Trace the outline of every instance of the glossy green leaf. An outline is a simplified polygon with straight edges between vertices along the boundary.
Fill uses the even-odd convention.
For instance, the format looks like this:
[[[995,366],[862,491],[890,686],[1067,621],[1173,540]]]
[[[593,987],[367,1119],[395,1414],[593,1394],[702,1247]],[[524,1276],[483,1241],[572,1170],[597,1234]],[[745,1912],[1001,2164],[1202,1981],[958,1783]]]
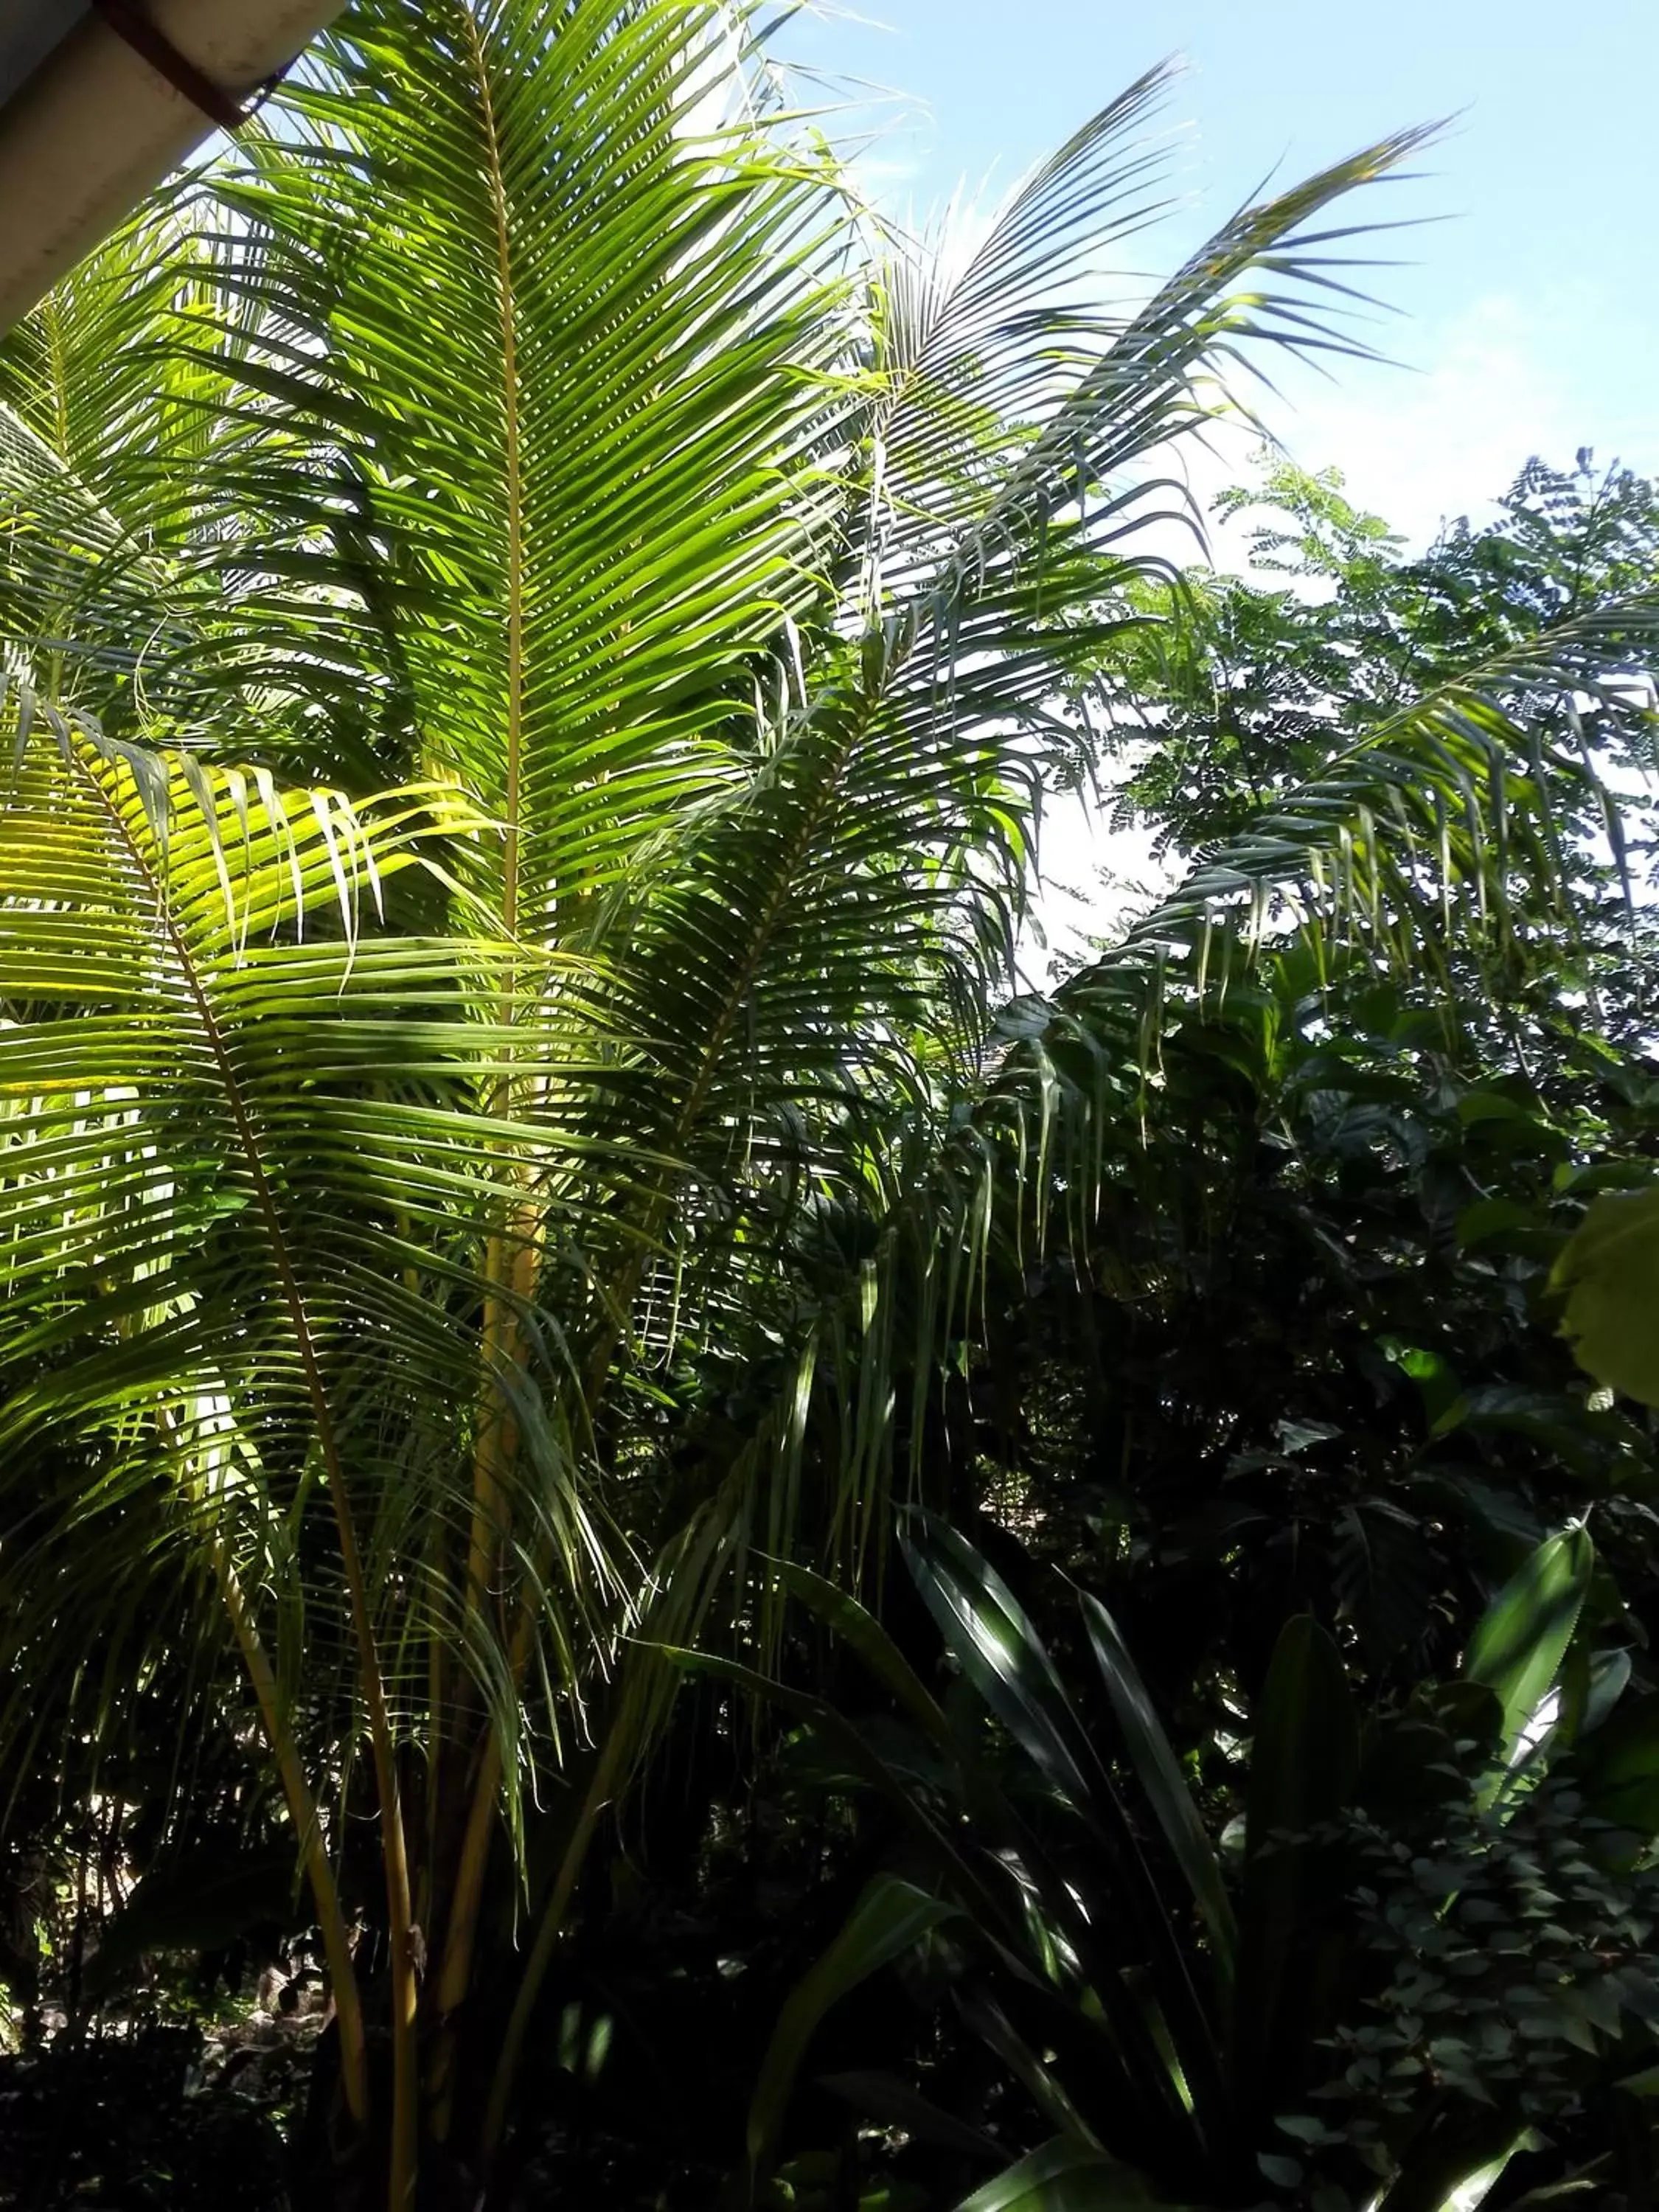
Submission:
[[[955,1913],[956,1906],[893,1875],[877,1876],[863,1892],[842,1929],[787,1999],[760,2069],[746,2126],[750,2172],[758,2179],[767,2173],[805,2051],[823,2016],[849,1990],[911,1949]]]
[[[904,1711],[936,1741],[948,1741],[950,1729],[942,1711],[877,1618],[849,1593],[809,1570],[793,1563],[780,1563],[774,1571],[785,1589],[835,1631],[894,1696]]]
[[[1145,2178],[1092,2146],[1060,2136],[1033,2151],[962,2201],[956,2212],[1149,2212],[1167,2201],[1155,2197]],[[1169,2207],[1167,2212],[1196,2212],[1194,2208]]]
[[[1632,1668],[1630,1652],[1621,1650],[1592,1655],[1581,1639],[1576,1639],[1568,1650],[1559,1680],[1559,1706],[1556,1726],[1557,1741],[1562,1745],[1577,1747],[1582,1739],[1592,1737],[1616,1708],[1631,1680]]]
[[[985,1701],[1054,1785],[1081,1808],[1097,1794],[1097,1782],[1085,1735],[1050,1659],[1029,1618],[1004,1581],[959,1534],[933,1515],[912,1515],[902,1540],[916,1583],[948,1646]]]
[[[1440,2112],[1407,2149],[1399,2170],[1376,2201],[1376,2212],[1462,2212],[1465,2203],[1478,2206],[1527,2137],[1510,2113],[1455,2103]]]
[[[1216,1854],[1144,1682],[1110,1614],[1098,1600],[1085,1591],[1079,1598],[1091,1644],[1139,1778],[1206,1925],[1225,1994],[1230,1988],[1235,1965],[1237,1929]]]
[[[1501,1196],[1480,1200],[1466,1208],[1456,1217],[1455,1237],[1460,1249],[1468,1249],[1515,1231],[1529,1231],[1540,1226],[1534,1210],[1512,1200]]]
[[[1342,1659],[1333,1640],[1310,1613],[1289,1620],[1279,1637],[1256,1711],[1247,1790],[1247,1847],[1253,1858],[1275,1833],[1301,1834],[1345,1808],[1349,1800],[1358,1761],[1358,1723]]]
[[[1504,1711],[1503,1759],[1512,1759],[1524,1731],[1556,1680],[1572,1638],[1594,1568],[1595,1552],[1587,1530],[1577,1527],[1551,1538],[1539,1547],[1491,1603],[1471,1636],[1462,1669],[1465,1679],[1493,1690]]]
[[[1599,1196],[1557,1261],[1552,1281],[1565,1296],[1562,1328],[1580,1364],[1600,1383],[1651,1406],[1659,1406],[1659,1188],[1637,1193]]]

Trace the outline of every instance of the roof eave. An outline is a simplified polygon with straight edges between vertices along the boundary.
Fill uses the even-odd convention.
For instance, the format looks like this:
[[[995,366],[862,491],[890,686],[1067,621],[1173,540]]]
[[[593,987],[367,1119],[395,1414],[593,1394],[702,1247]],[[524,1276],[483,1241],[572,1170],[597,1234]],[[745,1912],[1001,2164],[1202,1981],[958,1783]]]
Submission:
[[[82,18],[0,111],[0,332],[21,318],[58,279],[123,220],[216,127],[212,118],[94,12]],[[147,17],[176,52],[232,100],[242,100],[289,64],[339,10],[342,0],[149,0]]]

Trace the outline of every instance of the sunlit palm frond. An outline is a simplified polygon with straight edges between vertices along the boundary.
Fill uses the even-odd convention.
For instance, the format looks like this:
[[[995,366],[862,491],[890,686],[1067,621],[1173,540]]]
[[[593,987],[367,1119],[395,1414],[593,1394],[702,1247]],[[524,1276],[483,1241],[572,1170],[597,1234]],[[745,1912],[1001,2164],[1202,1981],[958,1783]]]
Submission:
[[[808,592],[823,496],[799,466],[833,396],[822,377],[844,344],[833,312],[835,220],[818,184],[730,106],[729,21],[720,8],[438,4],[418,10],[388,0],[354,10],[244,174],[221,181],[242,238],[226,250],[220,283],[238,312],[258,301],[263,347],[236,357],[246,401],[272,433],[256,481],[239,459],[222,492],[232,507],[262,500],[282,563],[248,615],[267,646],[287,628],[297,656],[320,624],[322,662],[353,652],[410,756],[459,773],[507,826],[496,887],[502,912],[568,934],[590,890],[621,872],[630,842],[708,770],[697,753],[748,682],[744,659]]]
[[[1389,173],[1419,141],[1403,137],[1239,216],[1147,305],[1069,358],[1042,305],[1045,281],[1115,238],[1121,193],[1139,191],[1141,160],[1130,137],[1157,86],[1149,79],[1079,134],[1017,201],[968,282],[961,376],[981,318],[1003,335],[988,351],[984,405],[1007,434],[981,442],[975,488],[933,523],[930,558],[897,569],[872,602],[867,573],[807,638],[808,662],[781,648],[759,689],[749,771],[655,850],[642,849],[617,957],[631,989],[632,1026],[659,1044],[634,1073],[659,1151],[702,1161],[716,1176],[795,1143],[781,1131],[807,1100],[851,1109],[861,1059],[891,1073],[941,1048],[970,1069],[1018,924],[1039,799],[1053,759],[1079,743],[1060,706],[1066,672],[1133,611],[1109,605],[1111,592],[1158,561],[1136,541],[1159,499],[1133,472],[1195,420],[1194,377],[1248,342],[1334,343],[1297,294],[1302,279],[1319,289],[1329,234],[1308,229],[1323,207],[1361,180]],[[1273,271],[1270,291],[1240,289],[1255,263]],[[1032,416],[1008,414],[1010,378]],[[903,417],[913,397],[897,389],[890,419]],[[948,297],[939,325],[952,345]]]
[[[533,1125],[495,1120],[502,996],[533,1025],[549,970],[483,937],[414,939],[389,933],[375,911],[420,841],[471,835],[477,817],[441,788],[411,791],[362,814],[336,795],[143,751],[24,699],[33,720],[4,817],[4,1219],[5,1448],[14,1462],[97,1432],[109,1454],[97,1510],[118,1510],[125,1482],[171,1481],[181,1465],[218,1512],[257,1504],[258,1537],[299,1544],[307,1497],[374,1565],[389,1620],[401,1607],[395,1568],[466,1492],[455,1415],[480,1389],[469,1304],[494,1193],[533,1150],[552,1238],[580,1233],[583,1184],[574,1141],[562,1167],[552,1031],[539,1029],[550,1066]],[[568,1439],[525,1417],[529,1517],[549,1527],[579,1593],[605,1581],[606,1550]],[[281,1587],[270,1568],[240,1559],[250,1589]],[[200,1473],[209,1460],[236,1471],[221,1485]],[[544,1334],[533,1340],[556,1369],[557,1344]]]

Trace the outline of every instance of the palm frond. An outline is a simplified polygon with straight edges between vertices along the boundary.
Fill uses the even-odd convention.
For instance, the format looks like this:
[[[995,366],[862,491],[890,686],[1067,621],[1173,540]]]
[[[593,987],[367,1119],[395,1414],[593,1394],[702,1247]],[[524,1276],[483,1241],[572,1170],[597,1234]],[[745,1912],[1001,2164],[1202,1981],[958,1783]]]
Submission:
[[[530,976],[521,951],[480,939],[399,938],[377,921],[374,906],[423,840],[469,835],[477,817],[442,789],[411,791],[364,814],[336,796],[145,752],[26,699],[23,750],[5,814],[0,1000],[6,1005],[3,1357],[12,1380],[3,1420],[6,1449],[20,1461],[67,1436],[101,1435],[109,1456],[96,1510],[118,1511],[125,1483],[172,1482],[179,1463],[232,1455],[237,1480],[201,1492],[216,1514],[253,1512],[246,1539],[263,1547],[298,1514],[327,1505],[317,1477],[327,1472],[343,1529],[386,1573],[465,1492],[453,1409],[479,1387],[467,1302],[494,1194],[530,1149],[542,1163],[547,1214],[574,1235],[583,1207],[560,1205],[560,1188],[583,1189],[575,1145],[561,1169],[555,1083],[524,1127],[490,1117],[502,1030],[468,1017],[515,988],[531,1006],[546,999],[549,963]],[[580,1474],[553,1429],[525,1419],[535,1512],[587,1591],[609,1556]],[[282,1589],[270,1555],[236,1549],[248,1589]],[[388,1620],[403,1599],[380,1580]]]
[[[758,86],[748,15],[701,0],[361,0],[255,129],[109,248],[0,353],[0,633],[20,689],[0,837],[0,1425],[11,1644],[44,1676],[100,1555],[129,1613],[155,1588],[154,1628],[121,1628],[124,1654],[173,1637],[204,1591],[244,1667],[301,1826],[334,1843],[364,1736],[384,1815],[405,2119],[415,1992],[399,1792],[424,1769],[440,2133],[492,1850],[523,1850],[528,1782],[605,1728],[535,1955],[544,1961],[600,1802],[649,1746],[663,1691],[629,1656],[630,1633],[768,1632],[755,1558],[815,1550],[852,1574],[876,1563],[894,1489],[922,1474],[939,1374],[965,1335],[1009,1205],[1098,1135],[1055,1074],[1054,1045],[1076,1035],[1120,1086],[1170,963],[1202,976],[1206,929],[1244,910],[1261,933],[1295,918],[1395,957],[1431,939],[1436,900],[1472,901],[1500,944],[1515,873],[1565,881],[1546,700],[1589,688],[1653,612],[1562,635],[1399,717],[1225,851],[1054,1009],[997,1025],[1045,793],[1087,747],[1066,702],[1164,568],[1142,532],[1171,494],[1166,456],[1243,359],[1346,344],[1340,197],[1409,157],[1409,133],[1243,213],[1152,296],[1106,268],[1160,209],[1156,71],[1105,107],[1013,197],[959,268],[908,247],[870,259],[832,167]]]

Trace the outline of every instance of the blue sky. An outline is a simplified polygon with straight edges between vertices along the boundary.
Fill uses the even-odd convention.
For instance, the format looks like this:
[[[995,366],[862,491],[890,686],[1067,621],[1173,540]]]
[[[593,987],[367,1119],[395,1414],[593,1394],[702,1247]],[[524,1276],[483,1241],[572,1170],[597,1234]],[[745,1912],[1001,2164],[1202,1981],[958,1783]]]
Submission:
[[[1449,135],[1423,159],[1424,180],[1378,195],[1379,210],[1441,218],[1380,248],[1415,265],[1374,272],[1372,285],[1401,309],[1376,334],[1404,369],[1339,364],[1334,386],[1298,371],[1267,418],[1304,463],[1340,465],[1357,495],[1422,538],[1444,513],[1476,512],[1534,450],[1565,462],[1580,442],[1659,473],[1659,0],[1400,0],[1364,8],[1349,0],[1172,0],[1134,7],[1097,0],[858,0],[860,14],[796,20],[780,37],[782,55],[900,94],[842,125],[876,131],[859,161],[866,187],[894,216],[926,212],[963,181],[1005,188],[1146,65],[1176,52],[1188,64],[1171,102],[1174,180],[1185,202],[1158,236],[1164,265],[1273,173],[1282,183],[1405,125],[1454,115]]]

